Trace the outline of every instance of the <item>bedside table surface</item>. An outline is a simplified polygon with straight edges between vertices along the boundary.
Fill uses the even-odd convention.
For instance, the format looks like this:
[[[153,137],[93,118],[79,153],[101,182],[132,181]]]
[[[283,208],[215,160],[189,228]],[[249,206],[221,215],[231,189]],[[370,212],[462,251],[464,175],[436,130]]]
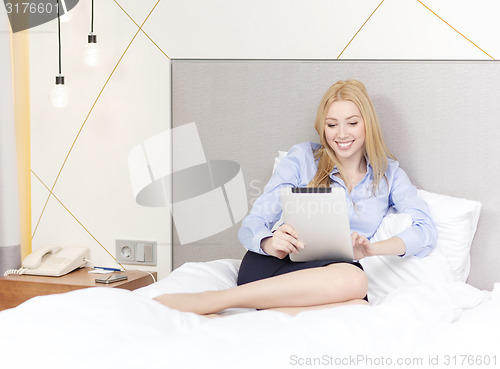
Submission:
[[[84,288],[95,287],[120,288],[129,290],[133,290],[153,283],[153,277],[147,272],[135,270],[129,270],[121,272],[112,272],[105,274],[101,274],[87,273],[93,268],[82,268],[74,271],[63,276],[55,277],[28,275],[11,275],[0,278],[0,310],[14,307],[27,300],[32,297],[57,293],[62,293]],[[108,284],[96,283],[94,279],[105,279],[111,275],[126,275],[129,279]],[[156,279],[156,272],[151,272]]]
[[[90,273],[88,272],[93,269],[85,267],[86,268],[81,268],[67,274],[59,277],[42,276],[23,274],[25,275],[10,275],[2,278],[7,280],[27,282],[59,284],[89,287],[96,286],[101,286],[117,287],[139,278],[148,277],[153,281],[152,277],[146,272],[134,270],[129,270],[122,272],[112,272],[104,274]],[[124,281],[116,282],[109,284],[96,283],[94,279],[105,279],[110,275],[125,275],[129,278]],[[156,271],[151,274],[155,275]]]

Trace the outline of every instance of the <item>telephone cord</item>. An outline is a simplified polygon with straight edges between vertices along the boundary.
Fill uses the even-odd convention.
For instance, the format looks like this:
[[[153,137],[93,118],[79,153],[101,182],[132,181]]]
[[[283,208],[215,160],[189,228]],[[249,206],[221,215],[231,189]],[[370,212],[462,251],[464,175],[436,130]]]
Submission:
[[[153,274],[154,273],[152,273],[148,271],[145,272],[147,273],[152,277],[153,281],[153,283],[156,283],[156,279]]]
[[[11,274],[17,275],[25,274],[24,273],[26,270],[26,268],[21,268],[17,269],[10,269],[4,272],[4,276],[13,275]]]

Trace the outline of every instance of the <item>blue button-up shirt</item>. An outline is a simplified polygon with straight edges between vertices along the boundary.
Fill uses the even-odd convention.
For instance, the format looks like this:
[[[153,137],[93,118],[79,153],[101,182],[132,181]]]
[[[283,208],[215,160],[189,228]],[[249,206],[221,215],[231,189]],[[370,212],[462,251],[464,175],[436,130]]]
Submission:
[[[436,245],[437,231],[429,213],[428,205],[418,196],[416,187],[411,182],[406,174],[399,166],[397,161],[388,158],[388,166],[385,176],[387,181],[383,178],[380,182],[377,191],[373,194],[373,169],[367,162],[367,172],[365,176],[347,196],[351,232],[356,232],[361,235],[365,235],[369,239],[375,234],[384,217],[392,206],[396,211],[410,214],[412,218],[412,225],[404,231],[395,235],[404,241],[406,248],[405,256],[415,255],[419,257],[423,257],[430,253]],[[262,239],[273,236],[271,230],[281,216],[280,188],[284,186],[306,187],[315,175],[317,170],[317,163],[314,158],[314,151],[321,146],[317,143],[307,142],[293,146],[288,153],[280,162],[264,190],[263,194],[256,199],[249,215],[244,218],[238,236],[242,244],[250,251],[265,254],[260,245]],[[344,188],[347,192],[346,186],[342,179],[334,175],[339,171],[335,168],[330,175],[333,186]]]

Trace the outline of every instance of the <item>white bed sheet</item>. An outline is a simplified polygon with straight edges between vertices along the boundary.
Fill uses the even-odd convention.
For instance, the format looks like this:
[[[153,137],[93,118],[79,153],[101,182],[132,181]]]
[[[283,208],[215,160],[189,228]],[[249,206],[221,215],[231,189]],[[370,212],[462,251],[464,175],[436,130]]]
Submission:
[[[239,260],[220,260],[206,263],[189,263],[176,270],[168,278],[134,292],[119,289],[91,288],[68,293],[34,298],[16,308],[0,312],[0,361],[2,369],[18,364],[40,368],[87,368],[92,367],[151,368],[268,368],[328,367],[377,368],[396,365],[397,360],[408,360],[401,367],[446,367],[466,367],[496,367],[500,364],[500,286],[491,292],[478,290],[462,282],[433,285],[422,283],[396,290],[375,306],[349,306],[301,313],[295,317],[271,311],[233,310],[224,313],[225,317],[211,319],[170,309],[150,298],[162,293],[226,288],[234,286]],[[466,360],[489,360],[490,365],[450,365],[464,361],[463,354]],[[434,365],[436,358],[440,365]]]

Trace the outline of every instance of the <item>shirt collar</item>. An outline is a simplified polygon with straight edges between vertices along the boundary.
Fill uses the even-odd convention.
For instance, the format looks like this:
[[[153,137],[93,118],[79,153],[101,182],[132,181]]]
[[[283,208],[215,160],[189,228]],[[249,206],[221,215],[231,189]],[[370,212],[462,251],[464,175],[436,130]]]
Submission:
[[[330,178],[332,179],[337,178],[339,177],[334,177],[336,176],[334,175],[339,173],[339,171],[336,165],[331,172],[330,174]],[[367,173],[371,173],[373,170],[373,168],[372,168],[369,160],[368,157],[365,156],[365,158],[367,165]]]

